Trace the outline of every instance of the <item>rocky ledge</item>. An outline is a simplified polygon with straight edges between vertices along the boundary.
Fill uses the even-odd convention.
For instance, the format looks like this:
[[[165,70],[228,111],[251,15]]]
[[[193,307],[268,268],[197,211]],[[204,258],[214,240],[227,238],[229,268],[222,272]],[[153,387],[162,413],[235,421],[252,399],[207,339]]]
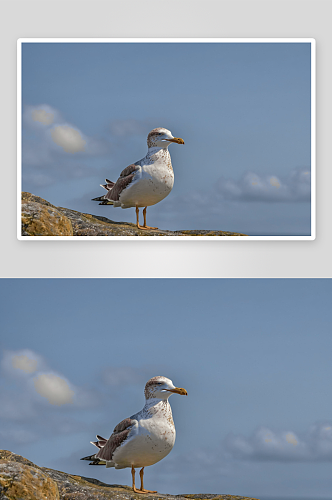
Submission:
[[[109,485],[95,479],[78,476],[38,466],[21,456],[5,450],[0,450],[0,500],[111,500],[142,500],[146,499],[153,500],[195,500],[258,500],[252,498],[231,495],[195,494],[173,495],[157,494],[135,494],[129,486]]]
[[[247,236],[244,234],[225,231],[201,230],[183,230],[177,231],[159,230],[139,230],[135,224],[123,222],[116,222],[104,217],[79,212],[69,209],[61,207],[56,207],[44,199],[27,192],[22,192],[22,236]]]

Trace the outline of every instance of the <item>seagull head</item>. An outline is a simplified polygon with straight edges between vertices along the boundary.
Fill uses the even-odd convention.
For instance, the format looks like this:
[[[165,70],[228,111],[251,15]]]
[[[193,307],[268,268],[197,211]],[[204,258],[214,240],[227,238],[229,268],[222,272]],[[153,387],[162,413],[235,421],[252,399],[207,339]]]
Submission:
[[[160,127],[154,129],[148,134],[147,143],[149,148],[154,147],[167,148],[171,143],[184,144],[183,139],[179,138],[173,136],[171,132],[164,128]]]
[[[173,393],[183,395],[187,395],[187,391],[182,388],[175,387],[170,379],[162,376],[157,376],[150,379],[146,384],[144,392],[146,400],[154,398],[166,400]]]

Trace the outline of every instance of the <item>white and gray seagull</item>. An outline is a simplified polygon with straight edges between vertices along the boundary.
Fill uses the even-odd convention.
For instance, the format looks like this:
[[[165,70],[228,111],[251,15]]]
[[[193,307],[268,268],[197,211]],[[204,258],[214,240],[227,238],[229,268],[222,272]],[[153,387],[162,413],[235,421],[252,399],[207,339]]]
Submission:
[[[145,396],[145,405],[141,411],[122,421],[115,427],[113,432],[108,440],[97,435],[97,442],[90,442],[99,449],[98,453],[83,458],[80,460],[89,460],[91,465],[104,465],[118,469],[130,467],[132,475],[132,490],[137,493],[155,493],[157,492],[144,489],[143,481],[144,467],[152,465],[158,462],[168,455],[174,446],[176,433],[172,415],[172,410],[167,398],[173,393],[187,396],[187,390],[175,387],[170,379],[162,376],[157,376],[152,378],[146,383],[144,392]],[[135,485],[135,468],[141,468],[140,473],[141,485],[139,490]]]
[[[184,144],[183,139],[174,137],[169,130],[160,127],[154,129],[149,133],[147,138],[148,152],[144,158],[130,165],[123,170],[115,183],[105,178],[106,185],[100,185],[107,190],[107,194],[93,199],[93,201],[100,201],[100,205],[112,205],[115,207],[127,208],[136,207],[136,221],[138,229],[157,229],[159,228],[146,226],[146,211],[148,206],[154,205],[162,200],[171,192],[174,182],[174,175],[168,147],[171,143]],[[139,207],[144,207],[143,211],[144,223],[142,227],[139,223]]]

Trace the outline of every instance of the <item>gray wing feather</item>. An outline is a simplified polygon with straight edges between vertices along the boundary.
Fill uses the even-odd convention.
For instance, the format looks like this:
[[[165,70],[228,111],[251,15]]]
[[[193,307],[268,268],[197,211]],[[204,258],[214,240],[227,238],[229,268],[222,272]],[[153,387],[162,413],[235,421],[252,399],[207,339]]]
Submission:
[[[132,181],[134,179],[135,175],[140,168],[139,164],[131,164],[122,171],[119,178],[115,183],[109,180],[110,179],[105,179],[106,184],[101,184],[101,188],[102,187],[107,190],[107,194],[93,199],[93,201],[100,201],[100,204],[113,204],[106,202],[118,201],[121,193]]]
[[[127,438],[130,432],[135,421],[129,418],[127,418],[120,422],[114,429],[112,434],[105,445],[98,452],[95,456],[96,459],[101,459],[107,461],[111,461],[113,456],[114,451],[120,446],[122,445]]]
[[[120,178],[126,177],[127,176],[131,174],[136,172],[139,168],[139,165],[133,164],[132,164],[128,166],[120,173]]]
[[[120,176],[114,185],[107,193],[104,197],[105,200],[114,201],[118,201],[121,193],[127,186],[131,183],[140,167],[138,165],[132,164],[127,167],[121,172]]]

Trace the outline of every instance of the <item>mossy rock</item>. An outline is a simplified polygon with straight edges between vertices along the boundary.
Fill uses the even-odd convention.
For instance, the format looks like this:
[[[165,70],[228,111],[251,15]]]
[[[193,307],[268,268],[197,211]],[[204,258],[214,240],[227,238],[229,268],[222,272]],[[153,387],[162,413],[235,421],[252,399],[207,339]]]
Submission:
[[[0,498],[6,500],[17,500],[21,499],[28,500],[58,500],[60,499],[58,487],[55,481],[40,469],[25,464],[21,462],[15,461],[0,460]]]
[[[22,236],[73,236],[73,230],[71,222],[67,217],[54,206],[45,200],[29,193],[23,193],[22,198]]]

